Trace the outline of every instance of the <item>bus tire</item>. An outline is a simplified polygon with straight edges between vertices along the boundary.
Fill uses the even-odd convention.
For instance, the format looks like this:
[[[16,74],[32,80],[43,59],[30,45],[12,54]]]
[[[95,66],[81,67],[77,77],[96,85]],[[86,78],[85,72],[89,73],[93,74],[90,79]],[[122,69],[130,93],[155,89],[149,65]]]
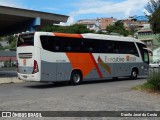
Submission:
[[[73,71],[71,75],[70,81],[72,85],[77,85],[81,83],[82,79],[82,73],[79,71]]]
[[[118,80],[118,77],[114,77],[111,79],[115,80]]]
[[[137,69],[132,69],[132,70],[131,74],[130,79],[134,80],[137,79],[138,71]]]

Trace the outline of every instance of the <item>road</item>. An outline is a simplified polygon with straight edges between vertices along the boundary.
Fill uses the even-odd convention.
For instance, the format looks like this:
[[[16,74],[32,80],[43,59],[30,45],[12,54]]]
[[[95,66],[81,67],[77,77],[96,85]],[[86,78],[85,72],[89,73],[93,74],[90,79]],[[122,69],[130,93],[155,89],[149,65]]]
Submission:
[[[144,77],[135,80],[121,79],[117,81],[110,80],[91,82],[85,82],[81,85],[75,86],[70,86],[65,84],[61,84],[55,85],[51,83],[41,83],[29,82],[13,84],[4,84],[0,85],[0,110],[3,111],[41,111],[160,111],[160,95],[153,94],[132,90],[132,87],[136,85],[142,84],[146,82],[146,78]]]

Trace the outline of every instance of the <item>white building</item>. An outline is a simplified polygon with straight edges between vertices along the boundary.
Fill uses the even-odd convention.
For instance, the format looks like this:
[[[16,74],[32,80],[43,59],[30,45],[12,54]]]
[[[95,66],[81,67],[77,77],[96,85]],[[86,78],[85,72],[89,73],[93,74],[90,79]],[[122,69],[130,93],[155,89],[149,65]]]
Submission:
[[[85,20],[80,20],[76,23],[86,25],[89,30],[93,30],[97,32],[98,31],[100,30],[99,19],[83,19]]]

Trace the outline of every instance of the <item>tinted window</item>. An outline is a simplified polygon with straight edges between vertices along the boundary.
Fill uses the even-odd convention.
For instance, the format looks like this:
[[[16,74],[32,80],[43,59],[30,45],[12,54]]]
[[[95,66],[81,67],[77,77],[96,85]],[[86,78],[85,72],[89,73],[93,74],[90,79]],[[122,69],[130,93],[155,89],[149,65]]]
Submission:
[[[34,46],[34,34],[22,34],[24,35],[20,35],[18,38],[17,47],[22,46]]]
[[[47,36],[40,36],[41,41],[43,49],[50,51],[57,52],[73,52],[90,53],[109,53],[126,54],[130,54],[137,55],[138,57],[138,52],[134,43],[132,42],[127,42],[113,41],[105,40],[89,39],[73,38],[65,37]]]
[[[102,40],[98,40],[97,44],[98,46],[98,51],[96,52],[105,53],[114,53],[114,43],[115,42],[111,41],[106,40],[108,41]],[[96,39],[96,41],[97,41],[97,40]]]
[[[122,42],[116,41],[115,42],[115,53],[129,54],[133,54],[134,55],[139,56],[138,53],[137,49],[134,43],[135,42],[126,42],[120,41]]]
[[[41,42],[43,49],[50,51],[57,52],[81,52],[82,50],[82,46],[83,42],[82,39],[76,38],[68,38],[62,37],[46,36],[40,36]]]

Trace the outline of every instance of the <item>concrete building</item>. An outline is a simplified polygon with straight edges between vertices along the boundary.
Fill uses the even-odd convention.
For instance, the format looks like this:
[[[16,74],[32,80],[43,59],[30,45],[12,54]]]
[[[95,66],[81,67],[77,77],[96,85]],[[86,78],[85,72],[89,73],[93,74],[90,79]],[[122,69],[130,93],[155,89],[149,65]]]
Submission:
[[[132,30],[136,31],[144,29],[150,29],[150,23],[148,22],[148,18],[144,16],[132,16],[134,17],[130,17],[127,19],[121,20],[124,24],[125,29],[131,31]]]
[[[150,29],[150,24],[147,22],[139,21],[135,21],[131,19],[125,19],[127,20],[122,20],[122,21],[124,24],[125,29],[129,31],[133,30],[136,31],[143,29]]]
[[[137,34],[137,38],[146,44],[148,48],[152,49],[156,47],[156,44],[154,44],[154,37],[153,33],[151,29],[140,29],[142,30],[138,30],[136,34]]]
[[[102,31],[106,31],[106,27],[110,25],[113,25],[117,20],[114,18],[101,18],[100,21],[100,30]]]
[[[135,34],[137,34],[137,38],[146,44],[148,48],[151,48],[149,49],[153,50],[152,62],[153,61],[160,61],[160,34],[153,34],[152,30],[150,29],[146,30],[140,30]]]
[[[16,62],[16,51],[0,51],[0,69],[2,67],[6,67],[15,66]]]
[[[86,25],[89,30],[99,31],[100,29],[99,23],[99,19],[85,19],[77,21],[76,25],[77,24],[81,24]]]
[[[77,21],[77,24],[82,24],[86,25],[88,29],[93,30],[97,32],[100,31],[106,31],[106,27],[115,23],[116,19],[112,18],[98,18],[96,19],[85,19]]]
[[[47,25],[53,25],[54,23],[59,24],[61,22],[66,22],[68,18],[68,16],[64,15],[62,15],[50,13],[43,12],[32,10],[23,9],[10,7],[2,6],[0,6],[0,35],[11,34],[22,32],[29,31],[34,31],[38,29],[40,27]]]

